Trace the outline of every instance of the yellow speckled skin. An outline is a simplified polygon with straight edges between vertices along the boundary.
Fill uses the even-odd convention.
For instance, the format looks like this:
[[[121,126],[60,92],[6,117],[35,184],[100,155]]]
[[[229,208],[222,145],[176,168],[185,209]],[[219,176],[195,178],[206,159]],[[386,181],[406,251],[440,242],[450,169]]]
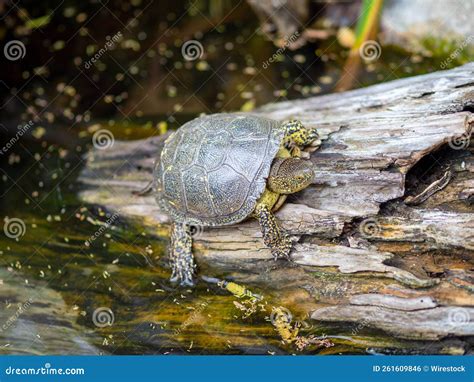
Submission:
[[[300,159],[301,148],[312,144],[318,137],[316,130],[311,130],[307,129],[298,121],[290,121],[285,125],[286,129],[286,135],[281,147],[272,165],[272,168],[267,183],[267,187],[257,204],[255,208],[254,215],[259,221],[265,245],[269,247],[275,259],[282,258],[289,259],[289,255],[292,247],[291,241],[286,234],[282,233],[275,217],[272,212],[277,210],[281,205],[288,194],[297,192],[305,188],[312,183],[314,177],[314,173],[310,162]]]
[[[171,282],[175,282],[179,281],[181,286],[193,286],[193,277],[195,269],[194,258],[192,251],[192,237],[189,230],[189,227],[184,224],[174,223],[172,229],[170,255],[170,265],[172,270],[172,274],[170,280]]]
[[[285,126],[286,130],[286,134],[284,144],[290,144],[292,143],[298,146],[303,147],[311,145],[313,142],[319,138],[319,136],[316,129],[309,129],[305,128],[301,122],[296,120],[290,120]]]

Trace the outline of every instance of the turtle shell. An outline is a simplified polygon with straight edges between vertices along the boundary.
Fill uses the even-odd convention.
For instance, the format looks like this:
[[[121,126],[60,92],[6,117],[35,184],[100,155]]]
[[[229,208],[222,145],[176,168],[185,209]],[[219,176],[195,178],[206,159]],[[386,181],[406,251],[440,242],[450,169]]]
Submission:
[[[156,162],[154,172],[154,184],[155,194],[160,207],[177,222],[207,226],[226,225],[237,223],[247,218],[253,211],[257,201],[265,189],[272,162],[278,151],[285,133],[280,122],[254,115],[222,114],[215,114],[201,117],[186,123],[168,138],[161,153],[161,160]]]

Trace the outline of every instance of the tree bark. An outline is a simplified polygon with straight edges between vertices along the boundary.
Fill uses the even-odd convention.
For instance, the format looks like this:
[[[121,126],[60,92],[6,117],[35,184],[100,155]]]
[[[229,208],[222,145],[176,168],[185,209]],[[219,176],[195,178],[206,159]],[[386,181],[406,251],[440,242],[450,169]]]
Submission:
[[[395,81],[353,91],[267,105],[254,112],[278,120],[299,119],[307,126],[318,128],[323,142],[319,150],[310,155],[316,175],[314,184],[289,199],[277,215],[283,227],[291,236],[295,244],[291,262],[272,262],[269,250],[264,247],[257,221],[250,220],[231,227],[204,229],[195,235],[194,251],[201,270],[231,277],[242,283],[272,290],[282,304],[287,304],[298,314],[311,317],[315,322],[344,323],[344,330],[378,329],[391,337],[389,343],[400,340],[434,341],[432,352],[465,353],[474,337],[474,217],[472,205],[474,190],[474,159],[470,136],[474,121],[474,63],[454,69]],[[131,197],[131,191],[145,186],[152,178],[153,164],[163,142],[163,136],[130,142],[116,142],[108,150],[93,150],[87,154],[87,164],[80,176],[80,197],[85,202],[100,205],[125,217],[138,219],[143,226],[156,234],[157,227],[166,228],[171,220],[158,208],[153,196]],[[369,342],[372,347],[390,347]]]

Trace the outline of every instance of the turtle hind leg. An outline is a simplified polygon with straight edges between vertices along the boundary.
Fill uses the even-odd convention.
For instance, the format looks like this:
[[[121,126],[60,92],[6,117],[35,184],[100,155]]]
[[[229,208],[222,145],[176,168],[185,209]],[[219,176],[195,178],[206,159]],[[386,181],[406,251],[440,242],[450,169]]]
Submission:
[[[282,233],[278,224],[277,220],[266,203],[258,203],[255,209],[255,215],[259,222],[261,229],[265,245],[270,248],[275,260],[281,258],[290,260],[290,253],[292,246],[291,242],[288,237],[288,236]]]
[[[139,190],[134,190],[131,192],[133,195],[140,196],[145,196],[149,194],[153,189],[153,181],[150,181],[143,189]]]
[[[178,282],[182,286],[194,286],[193,277],[195,269],[194,257],[192,253],[192,237],[190,233],[189,228],[186,224],[174,223],[172,229],[170,255],[170,265],[172,270],[172,274],[170,280],[172,282]]]

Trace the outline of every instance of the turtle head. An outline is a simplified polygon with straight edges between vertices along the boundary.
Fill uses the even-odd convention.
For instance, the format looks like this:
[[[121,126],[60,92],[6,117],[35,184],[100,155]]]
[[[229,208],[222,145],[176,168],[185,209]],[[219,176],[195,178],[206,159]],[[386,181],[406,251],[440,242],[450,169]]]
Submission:
[[[310,161],[297,158],[285,158],[287,159],[276,158],[273,163],[268,180],[268,185],[271,191],[281,194],[289,194],[297,192],[309,186],[314,181],[314,172]]]

